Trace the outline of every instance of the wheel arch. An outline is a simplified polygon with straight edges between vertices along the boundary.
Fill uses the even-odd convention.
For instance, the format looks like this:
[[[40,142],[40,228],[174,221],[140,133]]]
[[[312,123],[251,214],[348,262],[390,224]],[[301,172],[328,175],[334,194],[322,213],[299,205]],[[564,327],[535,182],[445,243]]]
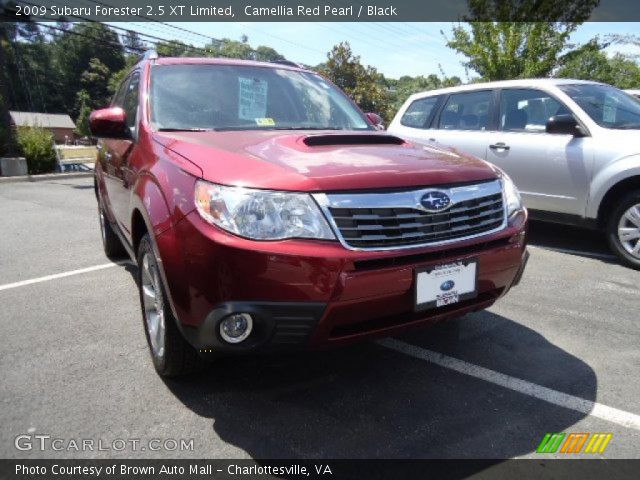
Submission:
[[[620,180],[609,188],[603,196],[598,208],[597,219],[598,228],[604,229],[608,219],[607,215],[611,210],[615,204],[615,202],[631,191],[640,190],[640,171],[638,174],[627,177]]]
[[[183,218],[183,214],[177,213],[172,216],[169,207],[160,187],[151,175],[143,175],[140,179],[134,190],[131,203],[131,243],[134,254],[134,261],[137,261],[138,249],[144,235],[148,233],[153,251],[156,258],[162,280],[166,290],[167,299],[173,315],[178,320],[178,327],[182,329],[181,320],[184,316],[185,310],[184,304],[188,304],[188,292],[185,288],[184,282],[180,281],[185,275],[185,268],[182,250],[181,239],[176,237],[176,231],[172,227]]]

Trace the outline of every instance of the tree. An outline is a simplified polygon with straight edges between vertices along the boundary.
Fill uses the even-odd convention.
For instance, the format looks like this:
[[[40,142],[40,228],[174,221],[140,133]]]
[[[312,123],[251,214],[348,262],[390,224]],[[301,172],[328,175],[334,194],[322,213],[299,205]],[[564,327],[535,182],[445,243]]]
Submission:
[[[80,76],[80,84],[85,95],[83,96],[85,105],[93,109],[106,106],[109,102],[111,94],[109,88],[109,81],[112,73],[99,59],[93,58],[89,62],[89,66]],[[79,113],[79,107],[77,103],[75,110]]]
[[[137,33],[128,29],[122,37],[122,43],[125,48],[130,56],[132,55],[137,57],[146,48],[146,44],[142,41]]]
[[[264,46],[258,46],[255,51],[255,58],[257,61],[272,62],[278,60],[283,60],[286,58],[274,49],[270,47]]]
[[[383,76],[372,66],[363,66],[360,61],[360,57],[353,54],[349,42],[341,42],[332,49],[327,55],[327,62],[318,68],[319,72],[328,78],[352,98],[360,108],[366,111],[379,113],[387,122],[393,117],[387,85]]]
[[[604,50],[610,43],[601,43],[597,37],[586,44],[566,55],[562,66],[556,71],[554,76],[562,78],[570,78],[592,80],[610,84],[620,88],[637,88],[640,84],[640,68],[636,62],[618,53],[609,58]]]
[[[80,137],[91,136],[91,133],[89,125],[89,119],[92,109],[89,105],[91,101],[89,94],[84,90],[80,90],[77,95],[77,101],[79,114],[76,120],[76,132]]]
[[[623,35],[615,34],[611,34],[606,36],[606,40],[614,44],[631,45],[635,47],[640,47],[640,35],[629,34]],[[627,58],[635,60],[637,61],[640,60],[640,54],[629,54]]]
[[[76,23],[67,31],[62,34],[51,46],[52,52],[52,75],[58,76],[61,93],[64,103],[63,108],[74,117],[78,115],[77,105],[75,101],[78,90],[85,88],[92,97],[94,104],[105,103],[107,96],[109,78],[113,72],[120,71],[125,65],[124,51],[117,34],[106,25],[95,22],[88,23]],[[79,84],[78,79],[79,75],[84,77]],[[93,97],[95,91],[96,98]]]
[[[468,0],[470,15],[464,19],[471,23],[467,27],[460,24],[452,29],[452,38],[448,39],[446,45],[467,57],[464,66],[478,73],[483,80],[496,80],[531,77],[547,77],[561,61],[561,54],[568,46],[569,37],[581,23],[588,19],[599,0],[569,0],[561,2],[554,0],[522,0],[518,2],[507,2],[499,0]]]
[[[254,52],[250,45],[247,42],[247,37],[243,35],[243,41],[238,41],[225,38],[217,42],[209,44],[205,47],[210,55],[216,57],[244,59],[254,59]]]
[[[11,121],[9,112],[10,106],[7,84],[8,75],[5,75],[6,67],[5,55],[4,53],[9,42],[7,35],[6,24],[0,24],[0,155],[11,155],[15,152],[16,148],[14,135],[11,126]]]
[[[399,109],[409,96],[415,93],[436,89],[460,85],[462,83],[460,78],[456,76],[450,77],[443,76],[442,79],[435,74],[431,74],[425,77],[421,75],[416,77],[406,76],[401,77],[397,80],[386,79],[390,89],[390,95],[392,103],[392,108],[395,112]]]
[[[193,46],[177,40],[173,40],[169,41],[156,43],[156,51],[159,56],[166,57],[202,56],[203,56],[203,52]]]

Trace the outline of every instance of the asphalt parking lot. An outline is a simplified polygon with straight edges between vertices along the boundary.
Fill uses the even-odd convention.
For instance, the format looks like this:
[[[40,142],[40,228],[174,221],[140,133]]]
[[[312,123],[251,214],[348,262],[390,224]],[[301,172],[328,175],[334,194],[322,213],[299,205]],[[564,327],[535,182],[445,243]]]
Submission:
[[[539,457],[535,450],[546,432],[613,432],[604,458],[640,458],[640,273],[618,265],[599,235],[566,227],[532,224],[531,259],[521,285],[486,312],[469,315],[454,322],[385,341],[321,353],[223,359],[203,373],[177,381],[164,381],[155,374],[147,351],[132,266],[111,264],[102,252],[91,178],[0,184],[0,426],[0,458],[190,457],[249,458],[490,458]],[[13,445],[16,435],[43,434],[64,439],[101,439],[109,446],[114,439],[139,439],[142,446],[151,439],[194,439],[191,451],[109,450],[91,452],[19,450]]]

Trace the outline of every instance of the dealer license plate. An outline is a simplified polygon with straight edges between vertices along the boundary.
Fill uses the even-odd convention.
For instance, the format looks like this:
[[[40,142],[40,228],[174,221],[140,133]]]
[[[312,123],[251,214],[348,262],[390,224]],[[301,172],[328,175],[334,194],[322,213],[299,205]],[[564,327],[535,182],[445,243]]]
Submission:
[[[442,307],[477,297],[477,260],[466,260],[415,270],[415,310],[422,310]]]

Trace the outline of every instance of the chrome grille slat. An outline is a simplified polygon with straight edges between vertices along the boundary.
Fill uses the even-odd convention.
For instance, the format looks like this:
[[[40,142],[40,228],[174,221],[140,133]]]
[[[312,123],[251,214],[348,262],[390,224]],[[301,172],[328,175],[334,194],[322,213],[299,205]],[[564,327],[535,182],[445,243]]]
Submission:
[[[506,217],[500,180],[496,180],[473,185],[431,188],[398,192],[339,194],[319,194],[313,195],[329,219],[340,240],[347,248],[366,250],[394,249],[427,245],[435,245],[485,235],[503,228],[506,224]],[[441,212],[429,212],[420,205],[420,197],[433,190],[444,192],[451,198],[451,207]]]
[[[418,213],[401,213],[394,216],[382,216],[371,214],[356,214],[352,216],[345,216],[333,215],[334,220],[363,220],[361,221],[370,220],[387,220],[406,219],[423,218],[429,215],[425,212]],[[450,209],[445,213],[457,213],[461,211],[469,211],[496,205],[495,206],[502,209],[502,200],[500,199],[495,201],[485,202],[484,204],[477,206],[472,209]],[[395,210],[401,210],[400,208]]]
[[[396,225],[385,226],[380,224],[363,225],[359,225],[356,227],[347,227],[339,226],[341,231],[375,230],[378,229],[383,230],[409,228],[421,228],[468,221],[499,214],[502,215],[503,211],[502,205],[499,206],[501,207],[481,213],[477,215],[469,216],[469,215],[459,218],[452,219],[448,221],[433,222],[425,223],[399,223]]]
[[[374,235],[365,235],[357,237],[344,237],[348,240],[364,241],[383,240],[395,240],[416,237],[427,237],[441,234],[442,232],[408,232],[398,236]],[[491,219],[484,221],[478,224],[471,228],[480,228],[487,225],[500,224],[503,219]],[[447,232],[455,232],[469,230],[469,227],[453,227],[455,228],[448,229]]]

